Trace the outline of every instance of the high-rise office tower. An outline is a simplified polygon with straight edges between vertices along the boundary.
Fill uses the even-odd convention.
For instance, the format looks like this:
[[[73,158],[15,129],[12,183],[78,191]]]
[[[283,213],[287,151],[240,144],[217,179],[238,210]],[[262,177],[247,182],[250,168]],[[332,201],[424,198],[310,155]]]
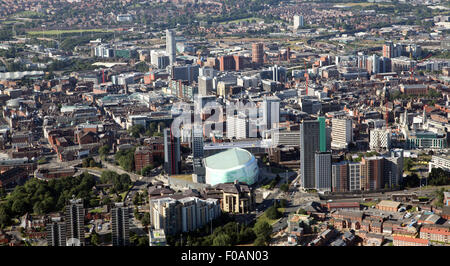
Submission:
[[[315,155],[315,188],[320,191],[331,191],[332,181],[332,166],[331,168],[332,163],[332,159],[331,152],[316,152]]]
[[[198,79],[198,90],[199,94],[204,96],[209,95],[213,88],[213,78],[204,76],[199,76]]]
[[[169,57],[169,61],[171,65],[175,63],[176,61],[176,44],[175,33],[173,30],[167,29],[166,32],[166,52]]]
[[[203,135],[202,126],[200,125],[194,125],[193,128],[192,133],[193,135],[192,140],[192,145],[193,157],[196,158],[203,158],[204,156]]]
[[[159,69],[164,69],[170,64],[170,60],[166,53],[162,50],[152,50],[150,54],[151,62],[151,64],[155,66]]]
[[[113,246],[129,246],[129,219],[130,211],[129,207],[125,206],[123,202],[115,203],[114,207],[111,210],[112,237],[112,242]]]
[[[271,67],[270,66],[269,70],[272,71],[272,80],[278,82],[286,82],[287,76],[287,69],[284,67],[279,66],[275,65]]]
[[[167,174],[172,175],[179,174],[181,169],[181,159],[180,142],[180,138],[173,135],[173,133],[169,127],[164,130],[164,164],[165,170]]]
[[[264,124],[266,125],[266,129],[269,130],[273,128],[278,128],[279,119],[280,107],[280,100],[277,96],[273,96],[271,97],[265,97],[262,103]]]
[[[193,162],[193,171],[197,176],[197,182],[203,183],[204,182],[203,178],[205,175],[205,169],[202,161],[204,157],[204,146],[203,133],[201,124],[197,124],[193,126],[192,133],[193,134],[192,139]]]
[[[190,83],[194,81],[198,82],[199,73],[199,69],[200,69],[199,65],[190,65],[176,66],[172,65],[169,69],[170,69],[171,78],[177,80],[185,80],[189,82]]]
[[[315,120],[310,120],[304,121],[300,124],[300,158],[301,180],[301,186],[304,188],[315,188],[315,152],[319,151],[320,142],[320,138],[319,121]]]
[[[64,221],[62,221],[61,217],[56,217],[52,218],[51,222],[46,225],[47,236],[47,240],[48,246],[66,246],[66,225]]]
[[[348,182],[349,184],[348,178],[349,174],[348,169],[348,163],[347,161],[343,161],[341,162],[332,164],[332,192],[344,192],[348,191]]]
[[[332,121],[332,128],[331,137],[332,139],[331,146],[335,148],[341,149],[345,149],[347,148],[349,143],[353,141],[353,138],[352,119],[348,118],[333,118]]]
[[[294,30],[300,29],[299,28],[304,26],[304,17],[301,15],[295,15],[293,18],[293,22]]]
[[[253,43],[252,46],[252,62],[258,65],[262,65],[264,62],[264,44],[262,43]]]
[[[66,242],[67,246],[85,246],[85,238],[84,223],[85,211],[83,206],[82,199],[72,199],[66,207],[65,219],[66,225]]]

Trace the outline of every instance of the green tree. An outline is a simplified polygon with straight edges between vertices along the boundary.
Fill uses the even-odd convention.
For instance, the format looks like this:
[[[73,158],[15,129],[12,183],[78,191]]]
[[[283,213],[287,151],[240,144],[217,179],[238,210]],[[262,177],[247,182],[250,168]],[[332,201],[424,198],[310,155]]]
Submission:
[[[99,153],[102,158],[104,158],[109,154],[110,150],[111,147],[108,145],[103,145],[103,146],[99,148]]]
[[[27,212],[28,209],[29,211],[28,205],[27,207],[27,202],[23,199],[15,199],[12,205],[12,208],[11,208],[13,212],[20,215],[21,214]]]
[[[253,229],[257,238],[261,237],[262,238],[267,242],[270,241],[270,237],[272,233],[273,229],[271,225],[265,221],[258,221],[255,225]]]
[[[84,168],[88,168],[90,165],[90,159],[92,158],[86,158],[84,159],[83,159],[82,163],[82,167]]]
[[[449,185],[450,183],[450,172],[448,172],[444,170],[441,168],[432,168],[432,169],[428,177],[428,184],[435,186]]]
[[[135,205],[139,205],[140,201],[139,193],[136,193],[133,198],[133,204]]]
[[[135,65],[135,67],[136,71],[145,73],[149,71],[149,66],[144,62],[139,62],[139,63]]]
[[[406,187],[410,188],[417,187],[420,185],[420,180],[417,174],[415,173],[411,174],[413,175],[409,175],[404,178],[403,179],[403,186]]]
[[[275,205],[270,207],[269,207],[265,213],[265,214],[268,218],[274,220],[272,219],[277,219],[281,217],[281,213],[280,213]]]
[[[412,169],[413,163],[411,158],[410,158],[406,158],[404,162],[404,171],[410,171],[411,167]]]
[[[150,224],[150,215],[147,211],[143,216],[141,220],[142,225],[146,227]]]
[[[107,205],[111,203],[111,200],[109,196],[105,196],[102,200],[102,205]]]
[[[146,176],[148,176],[150,174],[151,170],[155,169],[154,168],[154,165],[153,164],[149,164],[147,165],[143,168],[141,170],[141,175]]]
[[[145,130],[144,126],[143,126],[139,124],[135,125],[133,125],[128,131],[132,137],[137,138],[139,137],[142,132],[143,134]]]
[[[2,187],[0,189],[0,199],[4,198],[4,196],[5,198],[7,194],[5,189],[6,188]]]
[[[145,236],[140,237],[138,239],[137,246],[149,246],[149,241],[147,237]]]
[[[296,212],[299,214],[306,215],[307,213],[307,211],[301,208]]]
[[[256,236],[252,228],[243,228],[240,233],[238,237],[238,242],[241,243],[247,243],[253,241],[256,237]]]
[[[266,242],[264,237],[259,236],[259,237],[256,238],[253,244],[255,246],[267,246]]]
[[[2,204],[1,206],[0,204],[0,227],[2,228],[10,224],[11,223],[11,219],[10,214],[6,206]]]
[[[223,233],[216,236],[213,241],[213,246],[231,246],[231,241],[232,243],[230,236],[226,234]]]
[[[91,236],[90,240],[92,245],[95,246],[99,246],[99,238],[98,234],[94,231],[91,235]]]

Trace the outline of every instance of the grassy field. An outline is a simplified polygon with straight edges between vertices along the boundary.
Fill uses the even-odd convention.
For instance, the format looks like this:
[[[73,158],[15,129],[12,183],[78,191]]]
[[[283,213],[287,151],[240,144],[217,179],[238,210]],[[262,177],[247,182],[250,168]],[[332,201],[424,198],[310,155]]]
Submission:
[[[17,13],[13,16],[16,17],[23,17],[27,18],[34,17],[41,17],[45,15],[42,13],[37,12],[33,11],[23,11],[18,13]]]
[[[109,29],[108,30],[104,29],[77,29],[73,30],[57,30],[37,31],[31,31],[27,32],[28,34],[33,35],[43,35],[41,34],[48,35],[69,34],[81,33],[100,32],[113,32],[113,30]]]
[[[264,19],[253,17],[249,17],[251,18],[246,18],[240,19],[229,21],[220,22],[220,24],[238,23],[242,21],[248,21],[246,20],[250,21],[254,20],[258,22],[262,21]]]
[[[126,191],[120,194],[122,202],[124,200],[126,195],[128,191]]]
[[[375,5],[382,6],[380,7],[384,7],[395,6],[391,4],[374,3],[370,3],[366,2],[367,3],[340,3],[336,5],[338,5],[350,7],[358,6],[367,7]]]
[[[271,225],[276,223],[279,219],[270,219],[266,216],[265,212],[264,214],[260,216],[257,220],[260,221],[265,221]]]
[[[5,24],[13,24],[19,22],[17,21],[3,21],[0,23]]]
[[[93,213],[100,213],[104,210],[101,208],[98,208],[94,209],[88,212]]]
[[[266,213],[263,214],[259,217],[258,217],[257,221],[265,221],[271,225],[272,225],[279,221],[282,218],[276,219],[269,219],[266,215]],[[285,209],[283,208],[278,208],[278,212],[279,211],[282,213],[284,213]]]
[[[378,203],[374,202],[365,202],[360,204],[363,205],[367,207],[371,207],[376,205]]]

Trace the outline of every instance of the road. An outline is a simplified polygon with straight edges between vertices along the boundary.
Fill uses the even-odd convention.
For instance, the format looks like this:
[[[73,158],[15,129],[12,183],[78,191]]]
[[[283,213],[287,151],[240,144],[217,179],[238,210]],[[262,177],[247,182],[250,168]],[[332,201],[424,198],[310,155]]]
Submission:
[[[103,160],[102,163],[103,167],[107,169],[115,172],[119,174],[127,174],[129,175],[131,180],[134,182],[138,180],[142,180],[143,176],[128,172],[124,170],[118,166],[111,163],[107,161]],[[97,158],[96,160],[98,160]],[[95,160],[95,157],[94,158]]]

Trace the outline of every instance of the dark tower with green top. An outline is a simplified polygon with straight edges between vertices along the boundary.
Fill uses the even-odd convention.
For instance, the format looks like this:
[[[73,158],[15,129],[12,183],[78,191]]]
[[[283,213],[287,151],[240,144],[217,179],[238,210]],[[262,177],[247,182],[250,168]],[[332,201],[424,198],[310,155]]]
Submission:
[[[326,128],[325,117],[320,116],[319,118],[318,116],[319,126],[319,148],[320,152],[326,152],[327,150],[326,130]]]

